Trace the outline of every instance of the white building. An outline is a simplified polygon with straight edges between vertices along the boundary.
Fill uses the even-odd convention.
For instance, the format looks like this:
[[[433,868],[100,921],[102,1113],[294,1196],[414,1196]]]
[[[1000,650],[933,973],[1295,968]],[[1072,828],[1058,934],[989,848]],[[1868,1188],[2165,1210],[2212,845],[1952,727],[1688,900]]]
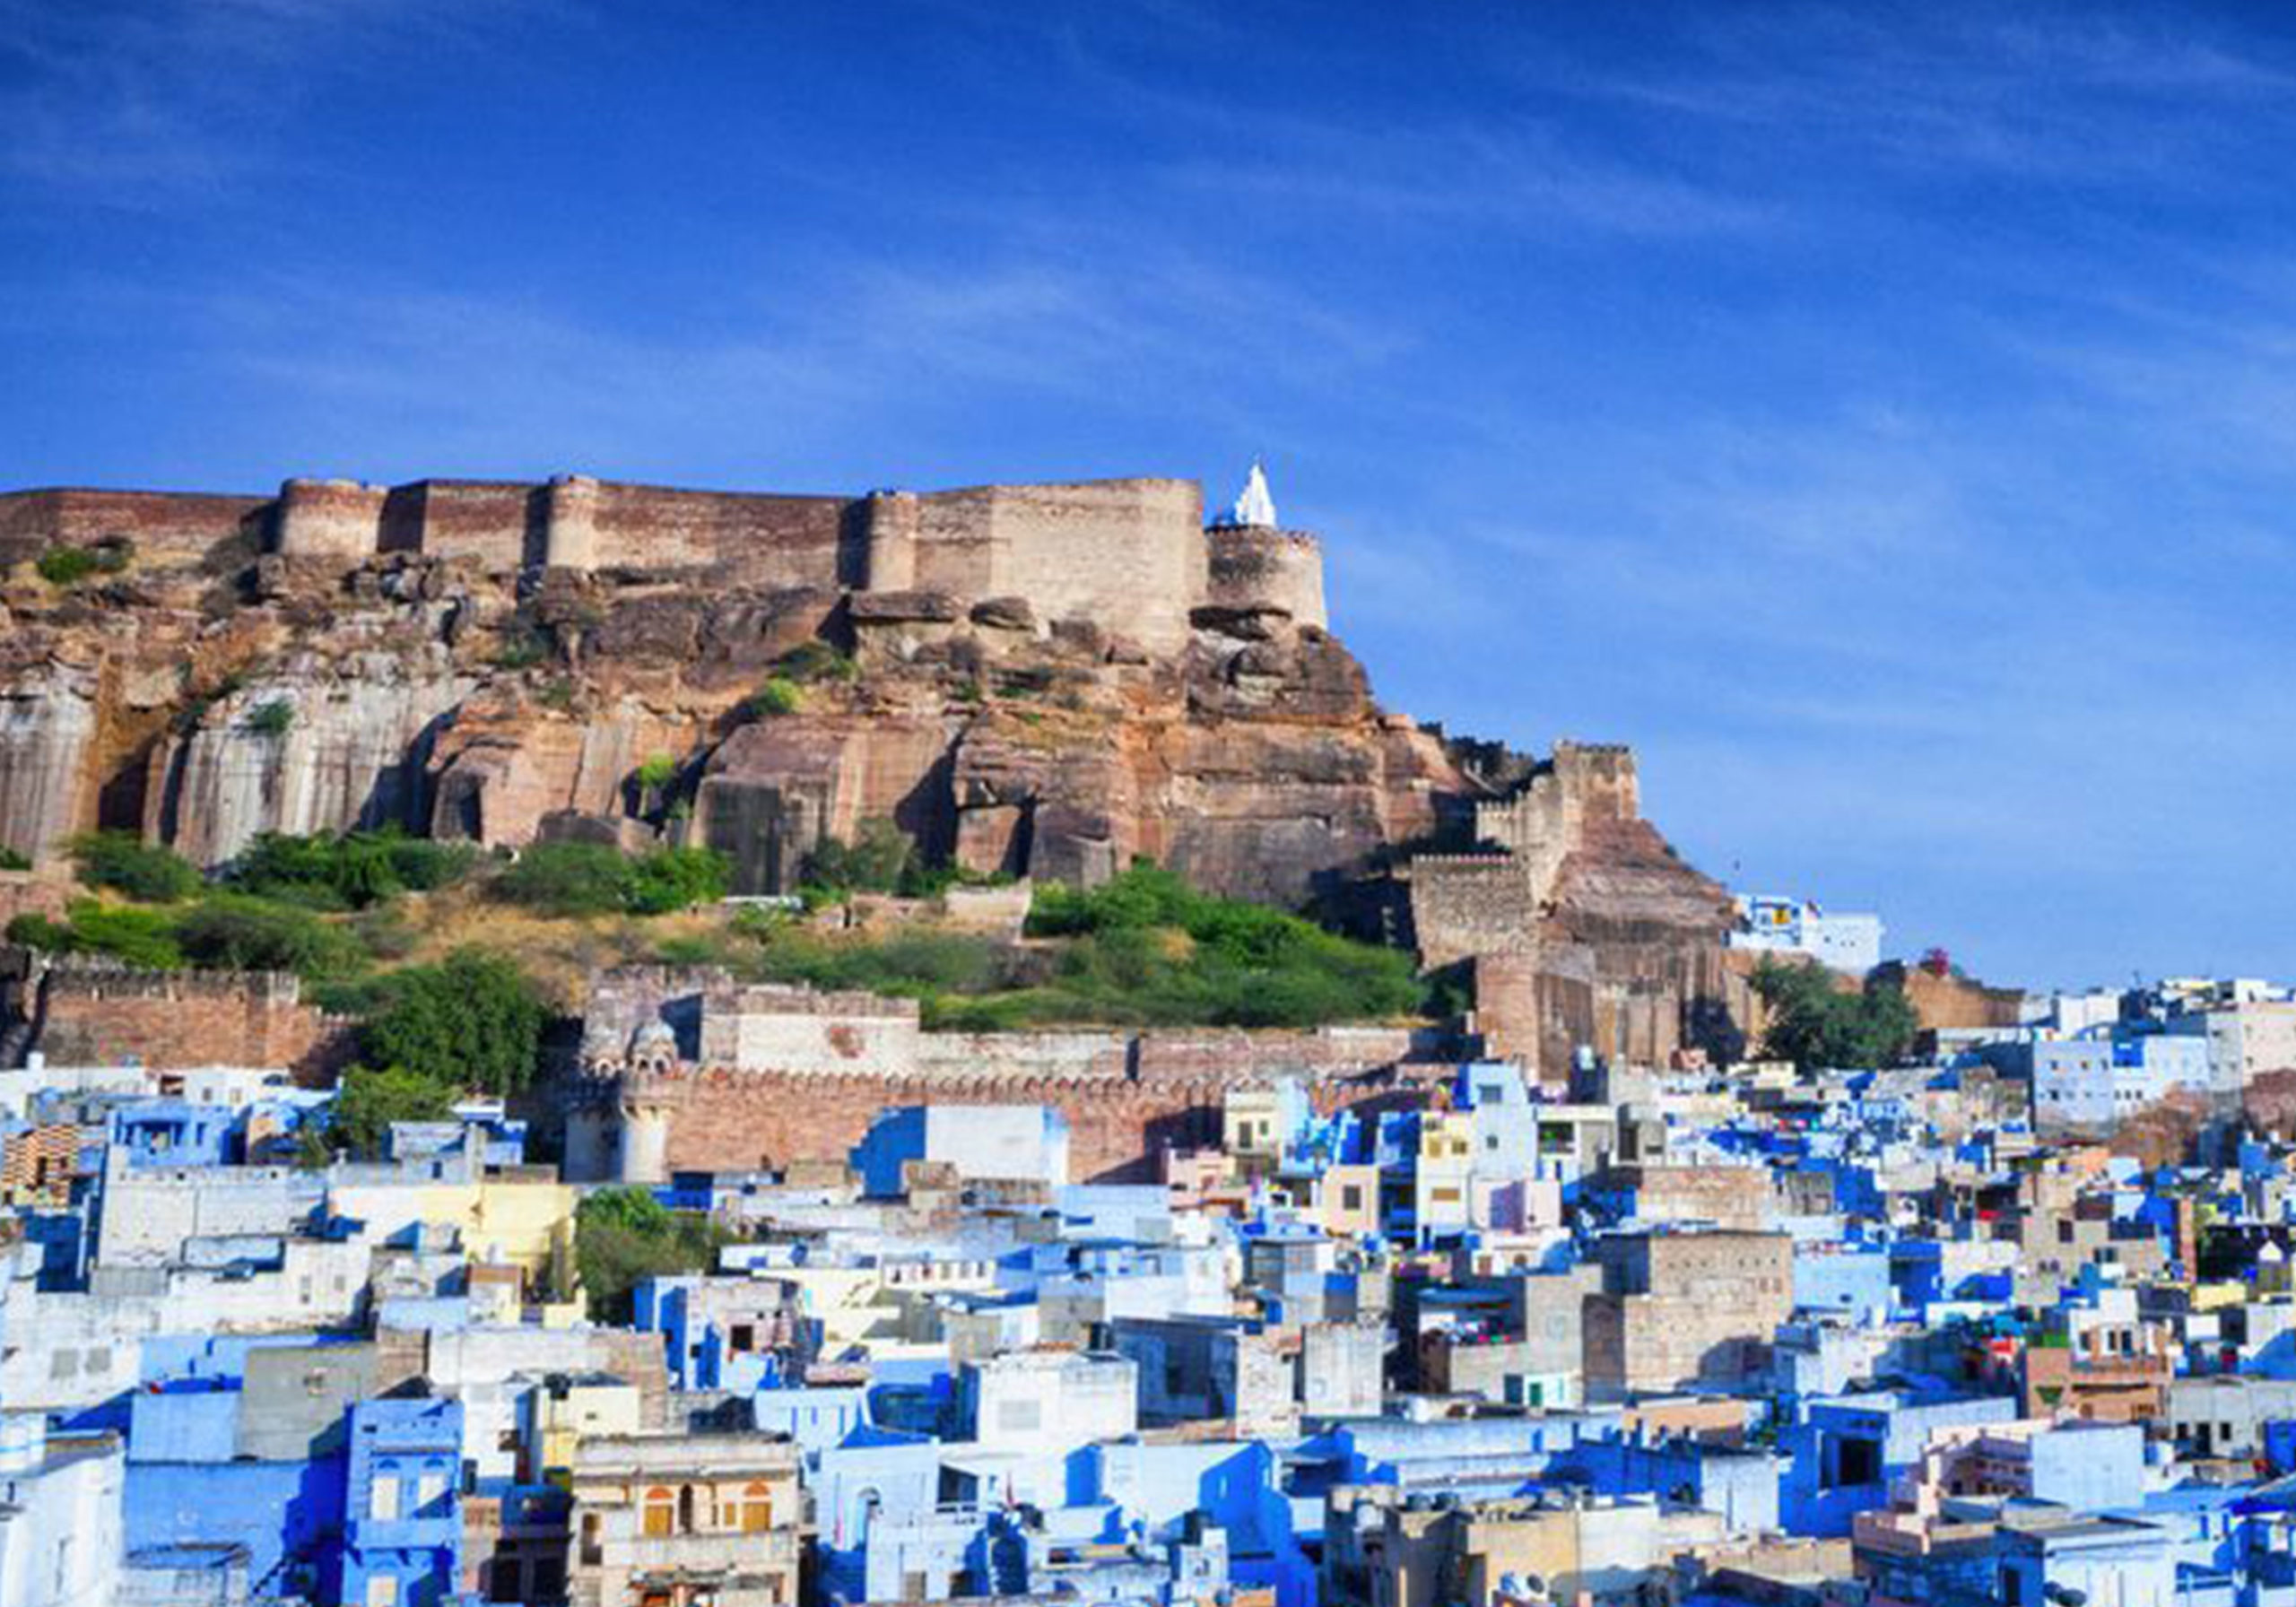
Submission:
[[[125,1450],[117,1438],[109,1433],[49,1437],[39,1414],[21,1414],[0,1420],[0,1600],[12,1607],[111,1607],[119,1599]]]
[[[1812,959],[1833,969],[1862,975],[1881,962],[1883,925],[1877,914],[1826,912],[1813,901],[1764,895],[1736,895],[1737,925],[1726,937],[1727,946],[1761,952]]]
[[[1131,1359],[1112,1354],[1059,1349],[1043,1349],[1013,1353],[968,1364],[961,1377],[965,1400],[975,1438],[982,1447],[999,1451],[1063,1452],[1085,1444],[1122,1438],[1137,1430],[1137,1368]]]

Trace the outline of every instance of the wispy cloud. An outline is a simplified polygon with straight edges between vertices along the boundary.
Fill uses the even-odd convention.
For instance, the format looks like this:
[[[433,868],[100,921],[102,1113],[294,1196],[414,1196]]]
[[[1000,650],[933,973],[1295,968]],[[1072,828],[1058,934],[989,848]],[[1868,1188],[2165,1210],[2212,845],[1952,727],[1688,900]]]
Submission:
[[[0,0],[0,118],[9,132],[0,145],[0,175],[75,197],[142,208],[213,194],[223,186],[257,177],[288,155],[285,130],[313,83],[390,42],[419,38],[434,49],[476,42],[508,14],[528,8],[529,0]]]

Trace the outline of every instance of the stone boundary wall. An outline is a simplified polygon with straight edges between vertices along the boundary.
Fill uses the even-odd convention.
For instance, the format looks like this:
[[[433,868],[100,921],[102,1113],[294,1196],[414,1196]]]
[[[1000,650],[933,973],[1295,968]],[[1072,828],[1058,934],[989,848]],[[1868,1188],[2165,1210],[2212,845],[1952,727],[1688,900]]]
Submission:
[[[1059,1111],[1068,1124],[1071,1179],[1082,1182],[1152,1182],[1162,1151],[1212,1147],[1220,1142],[1226,1092],[1250,1076],[1127,1078],[1119,1074],[1058,1076],[979,1073],[910,1075],[778,1073],[705,1070],[681,1074],[672,1100],[666,1160],[670,1169],[779,1168],[802,1160],[843,1160],[884,1109],[923,1105],[1042,1105]],[[1445,1081],[1449,1069],[1386,1066],[1318,1080],[1309,1090],[1318,1110],[1423,1101],[1427,1090]]]
[[[298,978],[288,973],[155,972],[61,965],[50,969],[36,983],[37,1047],[52,1064],[101,1065],[135,1062],[159,1070],[230,1064],[291,1069],[311,1081],[344,1064],[351,1049],[352,1022],[301,1001]]]
[[[194,564],[206,558],[219,544],[246,539],[251,550],[266,522],[271,499],[255,496],[57,488],[0,493],[0,564],[28,560],[54,546],[86,546],[120,536],[133,543],[139,563],[170,567]]]

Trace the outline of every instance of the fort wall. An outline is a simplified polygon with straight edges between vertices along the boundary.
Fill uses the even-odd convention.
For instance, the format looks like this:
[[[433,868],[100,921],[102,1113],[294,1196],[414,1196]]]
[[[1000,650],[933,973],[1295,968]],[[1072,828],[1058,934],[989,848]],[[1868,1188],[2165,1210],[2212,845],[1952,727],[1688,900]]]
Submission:
[[[1025,485],[987,485],[932,493],[878,492],[861,498],[690,491],[562,476],[544,483],[430,478],[389,488],[345,479],[291,478],[273,498],[45,490],[0,495],[0,562],[29,559],[48,546],[126,535],[146,558],[173,563],[201,560],[222,540],[257,538],[281,556],[349,568],[378,554],[421,553],[502,575],[543,568],[708,570],[735,585],[1026,600],[1040,621],[1087,619],[1154,652],[1174,652],[1188,640],[1191,611],[1203,604],[1281,608],[1303,625],[1326,624],[1320,551],[1314,539],[1293,532],[1223,530],[1208,544],[1196,482],[1158,476]]]
[[[28,560],[52,546],[91,546],[122,537],[133,544],[137,563],[169,567],[195,564],[207,558],[219,544],[257,537],[271,504],[269,499],[246,496],[57,488],[0,494],[0,564]]]
[[[1187,640],[1189,612],[1206,595],[1205,550],[1200,488],[1191,481],[1144,478],[1070,483],[981,487],[921,496],[913,577],[916,588],[971,598],[1025,596],[1043,619],[1086,618],[1132,636],[1152,650],[1172,651]]]
[[[1301,1078],[1322,1109],[1376,1099],[1414,1096],[1418,1073],[1439,1080],[1453,1047],[1428,1029],[1340,1028],[1303,1030],[921,1032],[915,1002],[799,987],[740,985],[718,971],[623,967],[594,977],[586,1021],[585,1076],[570,1090],[570,1156],[578,1131],[581,1169],[609,1177],[608,1156],[676,1169],[780,1167],[799,1160],[842,1160],[883,1110],[909,1105],[1039,1104],[1059,1110],[1070,1125],[1072,1165],[1077,1179],[1147,1178],[1158,1151],[1218,1142],[1225,1091],[1285,1075]],[[668,1024],[678,1041],[674,1056],[649,1038]],[[608,1138],[602,1120],[620,1126],[619,1141]]]
[[[222,1064],[288,1068],[308,1073],[335,1064],[348,1046],[348,1023],[301,1000],[298,978],[288,973],[168,973],[65,966],[52,969],[39,984],[39,1048],[52,1064],[109,1064],[133,1062],[158,1070]]]

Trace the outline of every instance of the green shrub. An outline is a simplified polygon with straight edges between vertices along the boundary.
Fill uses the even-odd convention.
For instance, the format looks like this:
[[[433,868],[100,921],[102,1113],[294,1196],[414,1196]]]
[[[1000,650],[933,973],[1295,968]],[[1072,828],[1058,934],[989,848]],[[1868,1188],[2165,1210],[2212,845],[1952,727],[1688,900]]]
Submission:
[[[927,1027],[998,1030],[1059,1024],[1309,1026],[1421,1013],[1430,997],[1407,953],[1352,942],[1279,910],[1200,894],[1174,874],[1143,865],[1088,893],[1048,887],[1039,894],[1031,930],[1066,941],[1027,950],[978,937],[910,930],[882,937],[825,937],[787,922],[743,921],[740,928],[759,944],[750,969],[765,979],[916,997]]]
[[[252,734],[269,739],[282,738],[293,727],[297,710],[291,701],[283,698],[269,700],[253,709],[247,717],[246,726]]]
[[[232,883],[247,892],[322,909],[362,909],[387,901],[404,890],[431,890],[466,876],[477,858],[472,845],[410,838],[387,830],[304,837],[269,833],[258,836],[233,864],[230,874]]]
[[[51,953],[69,953],[74,947],[74,934],[68,923],[57,921],[43,913],[27,912],[15,916],[7,925],[4,933],[7,942]]]
[[[704,1216],[670,1212],[642,1187],[623,1186],[596,1191],[582,1200],[576,1215],[576,1262],[594,1320],[625,1325],[631,1317],[631,1296],[638,1283],[647,1278],[706,1271],[714,1267],[719,1249],[732,1236]]]
[[[125,569],[130,561],[131,548],[120,541],[88,547],[54,546],[39,554],[34,566],[41,578],[57,586],[69,586],[97,574],[116,574]]]
[[[9,939],[55,952],[105,954],[140,969],[172,969],[183,967],[186,959],[174,935],[178,913],[169,909],[103,905],[94,899],[77,899],[68,907],[65,924],[39,916],[25,916],[9,923]]]
[[[32,869],[32,861],[27,855],[0,844],[0,871],[27,871]]]
[[[537,991],[513,960],[467,948],[455,952],[439,965],[411,967],[391,975],[381,991],[381,1002],[361,1023],[358,1038],[366,1060],[420,1075],[443,1085],[507,1096],[524,1088],[535,1073],[548,1012]]]
[[[677,761],[668,754],[651,755],[639,766],[635,775],[639,786],[650,792],[658,792],[671,785],[678,776]]]
[[[802,709],[804,700],[804,692],[797,683],[785,677],[776,676],[769,679],[741,706],[745,717],[753,720],[792,715]]]
[[[657,915],[723,898],[729,882],[730,867],[724,856],[700,848],[663,848],[633,858],[605,844],[557,843],[534,845],[493,884],[496,896],[547,915],[568,917],[615,914]]]
[[[523,850],[515,863],[496,880],[491,889],[496,897],[546,915],[563,917],[603,915],[622,912],[627,857],[611,846],[585,843],[536,843]]]
[[[207,969],[289,971],[313,980],[345,976],[361,968],[366,958],[355,937],[304,908],[239,894],[216,894],[203,900],[178,917],[174,936],[184,956],[196,965]]]
[[[623,907],[630,914],[658,915],[715,902],[725,896],[730,882],[730,864],[725,856],[706,848],[680,847],[658,849],[628,862]]]
[[[802,983],[826,989],[858,989],[889,995],[926,998],[944,994],[981,994],[1013,985],[1018,960],[1013,951],[987,938],[925,930],[899,931],[881,939],[857,941],[827,939],[787,925],[763,934],[755,969],[765,980]]]
[[[913,844],[893,821],[880,817],[864,821],[855,839],[849,843],[827,835],[806,857],[800,870],[800,883],[836,898],[846,898],[858,892],[896,893],[916,855]]]
[[[164,847],[145,844],[132,832],[107,831],[74,837],[68,845],[80,880],[88,886],[112,890],[144,903],[168,903],[188,898],[201,887],[200,874],[191,864]]]

